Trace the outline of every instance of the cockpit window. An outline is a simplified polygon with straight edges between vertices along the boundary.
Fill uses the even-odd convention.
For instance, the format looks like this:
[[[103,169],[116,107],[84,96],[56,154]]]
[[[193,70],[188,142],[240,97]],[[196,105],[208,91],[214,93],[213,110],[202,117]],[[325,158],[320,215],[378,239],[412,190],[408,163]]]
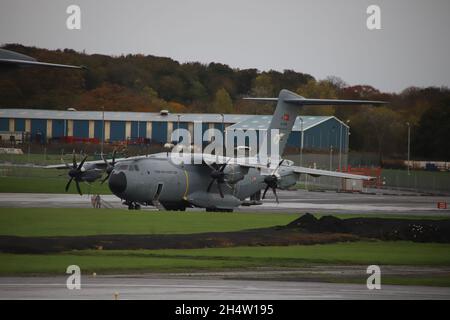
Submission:
[[[119,165],[117,169],[120,170],[124,170],[124,171],[128,169],[128,165],[120,165],[120,167]]]
[[[139,167],[136,165],[134,165],[134,167],[135,171],[139,171]]]

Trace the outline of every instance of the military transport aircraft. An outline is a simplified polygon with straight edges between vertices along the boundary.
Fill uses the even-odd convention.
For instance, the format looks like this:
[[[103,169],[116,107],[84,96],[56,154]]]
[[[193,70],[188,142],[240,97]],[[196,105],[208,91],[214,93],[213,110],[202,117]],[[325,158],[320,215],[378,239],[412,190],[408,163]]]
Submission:
[[[246,199],[264,190],[263,199],[270,188],[278,201],[276,190],[287,188],[296,184],[300,174],[364,180],[369,180],[373,177],[294,166],[291,161],[281,159],[275,163],[263,161],[258,157],[230,157],[200,153],[193,153],[189,156],[195,161],[183,162],[175,161],[170,152],[118,159],[114,159],[110,162],[103,160],[85,162],[86,158],[79,164],[73,163],[73,167],[69,172],[69,176],[76,181],[83,181],[82,174],[83,166],[92,165],[109,170],[107,177],[110,190],[118,197],[131,209],[139,209],[141,205],[152,205],[169,210],[184,210],[188,207],[206,208],[207,211],[230,211],[244,203]],[[246,98],[257,101],[276,101],[277,105],[268,131],[274,129],[278,131],[277,140],[280,155],[282,154],[298,113],[298,107],[306,105],[329,105],[382,104],[386,102],[378,101],[308,99],[287,90],[282,90],[277,98]],[[46,168],[65,168],[65,165],[53,165]]]

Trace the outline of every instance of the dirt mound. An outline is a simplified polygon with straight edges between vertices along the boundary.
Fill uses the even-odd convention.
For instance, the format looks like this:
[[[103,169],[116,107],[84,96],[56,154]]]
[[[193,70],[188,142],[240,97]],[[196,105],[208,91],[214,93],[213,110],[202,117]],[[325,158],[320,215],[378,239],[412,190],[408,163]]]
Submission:
[[[324,216],[319,219],[308,213],[304,215],[288,224],[285,228],[295,228],[304,232],[317,233],[348,233],[362,237],[379,239],[384,240],[400,240],[420,242],[431,242],[450,243],[450,219],[435,220],[417,219],[352,218],[346,219],[340,219],[333,216]]]
[[[322,244],[349,241],[356,241],[362,238],[369,238],[385,240],[403,240],[421,242],[435,242],[450,243],[450,220],[419,220],[401,219],[359,218],[341,219],[331,216],[324,216],[319,219],[307,213],[285,226],[230,232],[166,235],[114,235],[51,237],[32,237],[0,236],[0,252],[17,253],[43,253],[90,249],[115,250],[138,249],[185,249],[215,247],[250,246],[273,246]]]
[[[114,250],[141,249],[187,249],[217,247],[248,246],[282,246],[303,244],[304,245],[331,243],[360,240],[357,236],[349,234],[324,233],[318,234],[298,232],[297,230],[283,228],[276,228],[258,229],[234,232],[209,233],[178,235],[112,235],[61,237],[32,237],[0,236],[0,252],[17,253],[45,253],[91,249]]]

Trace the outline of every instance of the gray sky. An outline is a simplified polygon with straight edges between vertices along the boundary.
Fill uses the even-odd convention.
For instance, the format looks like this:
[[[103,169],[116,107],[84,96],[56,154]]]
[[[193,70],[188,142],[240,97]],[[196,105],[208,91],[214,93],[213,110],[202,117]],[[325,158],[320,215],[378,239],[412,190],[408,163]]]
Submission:
[[[368,84],[385,91],[399,91],[409,86],[450,85],[450,0],[291,0],[132,0],[128,1],[112,0],[37,0],[33,1],[15,0],[0,0],[0,43],[18,43],[46,48],[70,48],[80,51],[117,55],[131,53],[139,53],[170,57],[179,61],[219,62],[228,64],[232,67],[282,70],[289,69],[309,73],[320,80],[331,75],[339,76],[349,84]],[[366,9],[371,3],[381,6],[382,30],[369,31],[366,27]],[[65,23],[67,18],[66,9],[71,3],[81,6],[81,30],[68,30]]]

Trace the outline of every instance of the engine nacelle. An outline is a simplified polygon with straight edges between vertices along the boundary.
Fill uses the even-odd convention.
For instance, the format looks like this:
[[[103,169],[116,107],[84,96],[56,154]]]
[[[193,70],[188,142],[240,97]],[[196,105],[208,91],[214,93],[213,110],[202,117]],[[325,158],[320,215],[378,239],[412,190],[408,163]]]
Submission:
[[[292,172],[279,178],[278,183],[278,188],[281,189],[287,189],[292,186],[294,186],[297,182],[299,178],[300,174],[293,172]]]
[[[235,184],[240,181],[244,179],[245,175],[247,175],[249,168],[247,167],[243,167],[239,165],[229,165],[225,168],[224,172],[226,177],[227,182],[230,184]]]

